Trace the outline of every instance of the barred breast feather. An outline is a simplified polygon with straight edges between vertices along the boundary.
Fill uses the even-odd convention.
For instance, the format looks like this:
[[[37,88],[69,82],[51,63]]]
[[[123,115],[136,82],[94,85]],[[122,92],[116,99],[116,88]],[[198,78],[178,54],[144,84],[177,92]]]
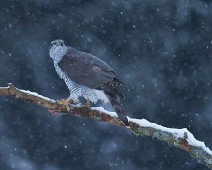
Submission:
[[[99,100],[103,101],[105,103],[109,102],[108,98],[106,96],[103,91],[89,88],[80,84],[77,83],[71,80],[66,74],[58,65],[59,64],[55,63],[54,66],[56,70],[56,71],[60,78],[64,80],[70,92],[70,95],[73,100],[77,100],[80,97],[85,97],[83,98],[88,99],[92,102],[95,103]]]

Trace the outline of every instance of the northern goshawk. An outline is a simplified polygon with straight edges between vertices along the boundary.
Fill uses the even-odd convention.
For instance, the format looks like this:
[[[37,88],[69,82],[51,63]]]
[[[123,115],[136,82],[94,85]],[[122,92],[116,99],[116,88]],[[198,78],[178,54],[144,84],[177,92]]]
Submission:
[[[67,105],[72,100],[77,101],[79,97],[84,97],[87,101],[86,105],[89,107],[91,102],[96,103],[99,99],[105,103],[109,102],[113,107],[121,121],[128,127],[128,120],[124,113],[123,109],[121,107],[119,100],[120,97],[123,98],[123,96],[120,91],[123,87],[123,84],[117,79],[113,70],[108,64],[91,54],[84,52],[78,50],[71,47],[65,45],[63,40],[56,40],[51,42],[49,52],[50,56],[53,60],[56,71],[60,78],[64,80],[70,92],[70,97],[62,101]]]

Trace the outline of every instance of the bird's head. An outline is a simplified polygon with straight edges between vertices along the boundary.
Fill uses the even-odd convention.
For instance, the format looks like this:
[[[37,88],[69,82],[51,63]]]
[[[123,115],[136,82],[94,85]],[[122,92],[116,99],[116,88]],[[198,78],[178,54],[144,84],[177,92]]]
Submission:
[[[54,62],[58,63],[66,53],[67,51],[67,47],[65,45],[63,40],[55,40],[51,42],[50,45],[49,50],[50,58],[52,58]]]

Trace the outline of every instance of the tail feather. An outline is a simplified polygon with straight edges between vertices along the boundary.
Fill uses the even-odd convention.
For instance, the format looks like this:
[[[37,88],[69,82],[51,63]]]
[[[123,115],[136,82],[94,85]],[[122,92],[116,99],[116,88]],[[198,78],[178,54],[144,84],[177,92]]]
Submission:
[[[109,94],[107,94],[107,96],[110,102],[117,114],[120,120],[127,126],[129,126],[129,123],[127,117],[126,117],[124,112],[123,109],[122,109],[120,104],[117,98],[118,97],[112,96]]]

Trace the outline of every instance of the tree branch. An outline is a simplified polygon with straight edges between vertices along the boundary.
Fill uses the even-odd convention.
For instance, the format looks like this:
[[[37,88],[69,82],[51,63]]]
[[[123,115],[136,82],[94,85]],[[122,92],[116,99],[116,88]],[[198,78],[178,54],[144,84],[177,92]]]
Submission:
[[[168,144],[182,149],[189,153],[192,157],[196,158],[198,162],[203,164],[207,166],[212,170],[212,151],[205,146],[204,142],[199,141],[194,138],[193,134],[189,132],[186,128],[181,129],[169,128],[158,125],[154,123],[150,123],[150,122],[144,119],[133,119],[128,117],[129,123],[129,129],[133,130],[136,135],[142,135],[149,136],[156,139],[167,142]],[[118,118],[115,112],[109,112],[105,110],[101,107],[95,107],[88,109],[80,104],[71,104],[71,109],[69,112],[66,108],[66,106],[58,104],[55,100],[45,97],[36,93],[24,90],[19,89],[14,86],[10,83],[7,87],[0,87],[0,95],[10,96],[14,96],[14,97],[28,102],[33,103],[46,108],[54,115],[68,114],[88,118],[94,119],[95,120],[107,122],[118,126],[125,127],[121,121]]]

